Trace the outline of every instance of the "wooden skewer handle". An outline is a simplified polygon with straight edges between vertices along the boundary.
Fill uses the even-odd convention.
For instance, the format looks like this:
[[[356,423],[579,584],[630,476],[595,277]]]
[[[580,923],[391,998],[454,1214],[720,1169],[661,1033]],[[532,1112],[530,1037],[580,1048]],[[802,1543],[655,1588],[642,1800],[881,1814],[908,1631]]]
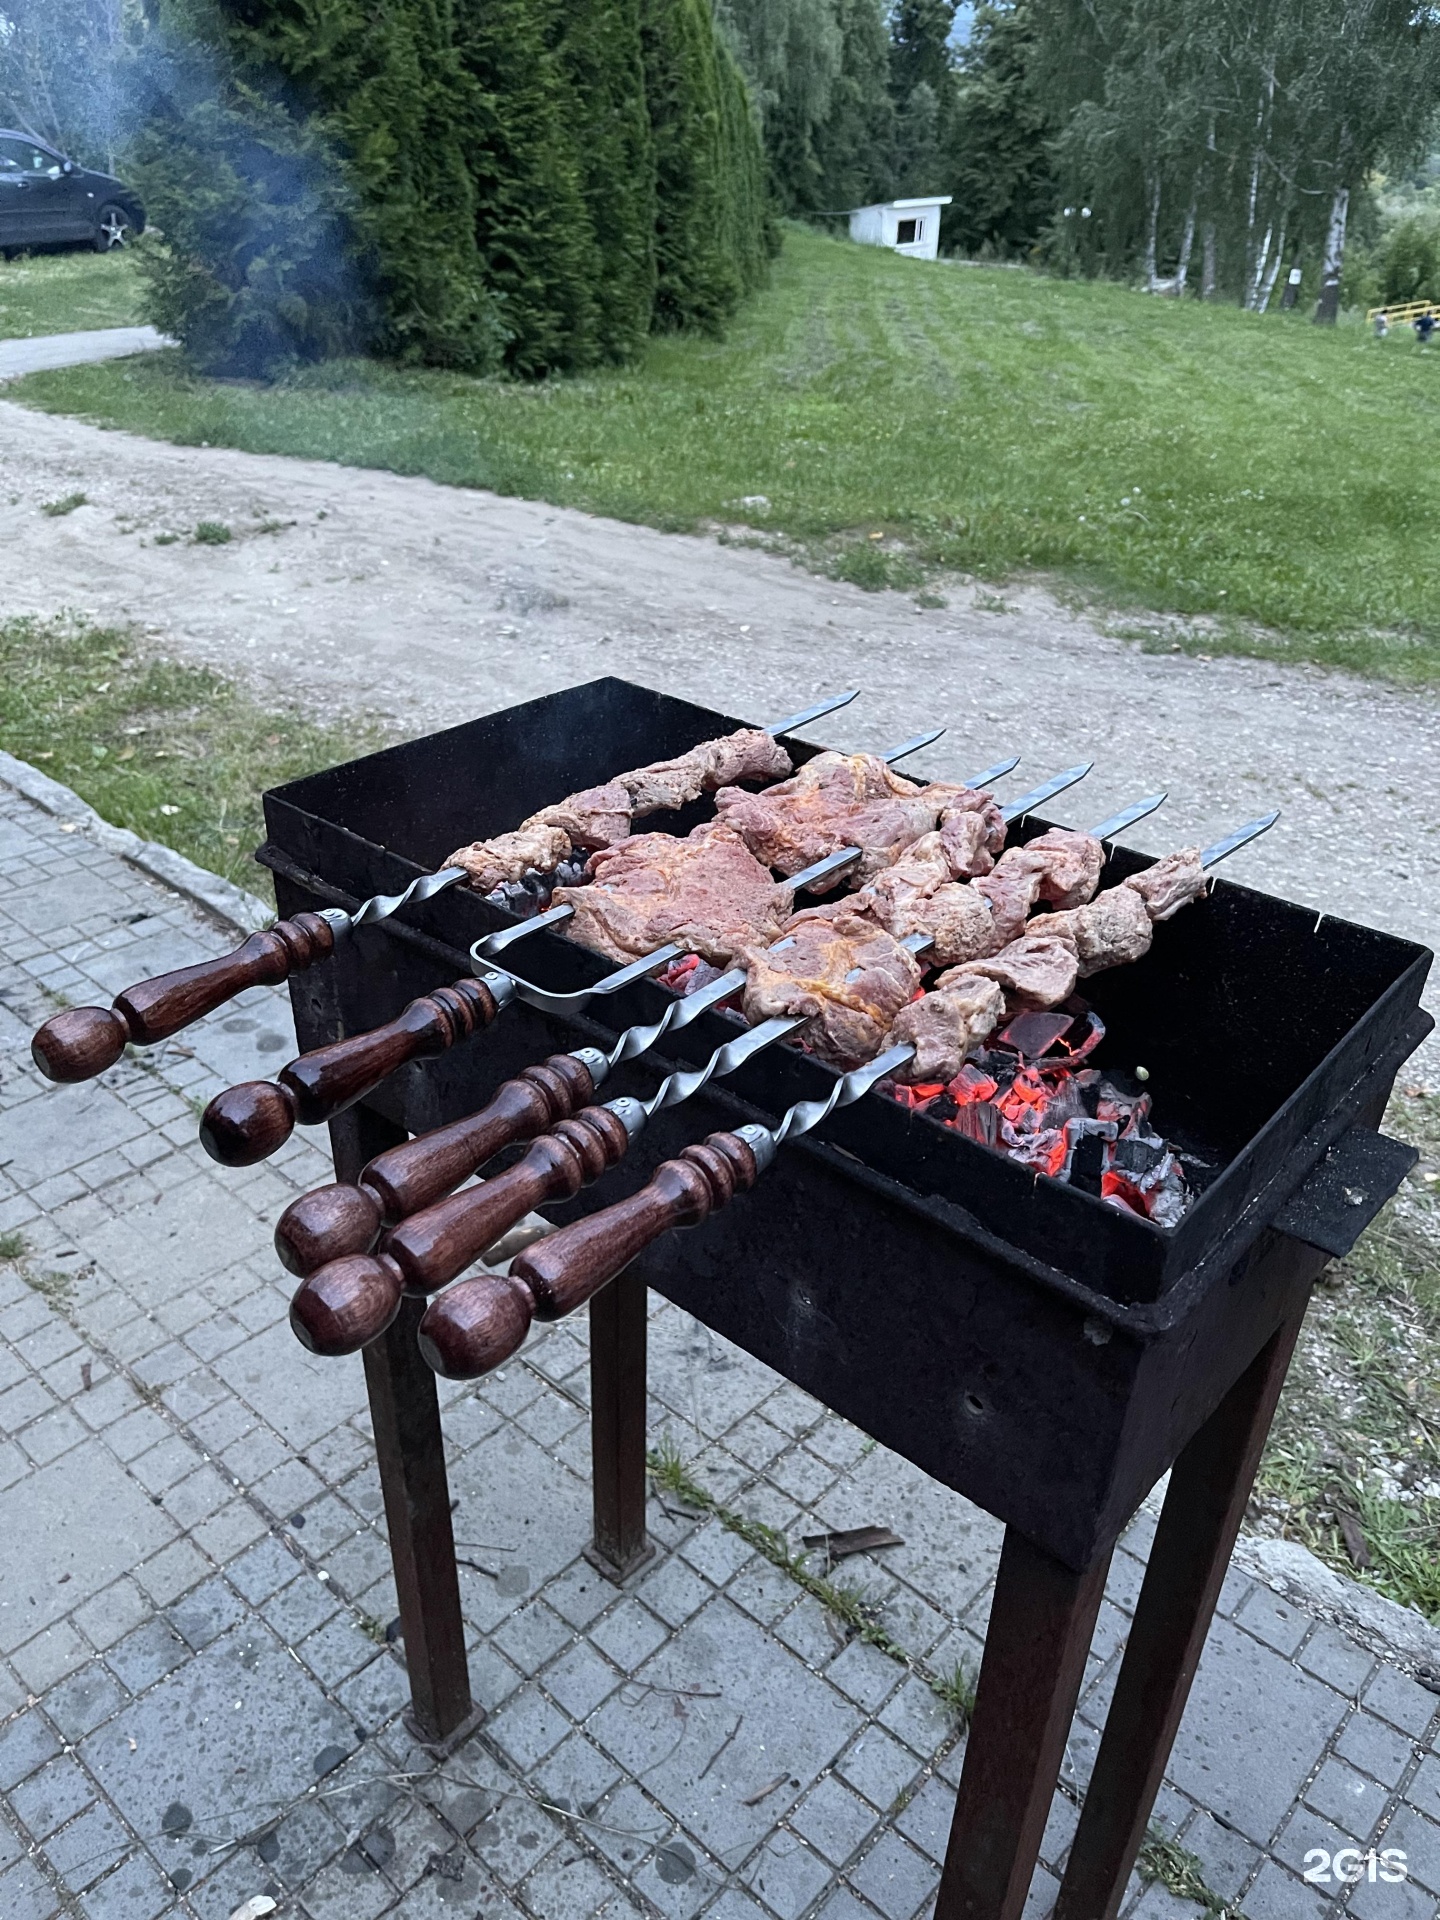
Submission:
[[[466,978],[412,1001],[397,1018],[366,1033],[354,1035],[301,1055],[280,1071],[279,1080],[294,1094],[297,1120],[303,1125],[318,1125],[333,1119],[409,1061],[439,1055],[493,1021],[500,1005],[484,981]]]
[[[572,1115],[595,1095],[594,1079],[584,1063],[571,1054],[559,1054],[504,1083],[483,1109],[380,1154],[363,1170],[358,1184],[331,1184],[301,1196],[285,1210],[275,1228],[275,1247],[288,1271],[303,1276],[338,1258],[371,1250],[383,1225],[393,1225],[444,1198],[506,1145],[535,1137],[557,1122]]]
[[[364,1170],[360,1180],[378,1196],[387,1226],[429,1207],[463,1183],[506,1145],[535,1138],[560,1121],[573,1116],[595,1096],[595,1079],[582,1061],[568,1053],[555,1055],[504,1083],[485,1107],[447,1126],[432,1131],[378,1155]]]
[[[200,1137],[211,1157],[228,1166],[251,1165],[275,1152],[289,1137],[296,1123],[318,1125],[338,1116],[411,1059],[437,1055],[495,1019],[500,1004],[482,980],[464,979],[411,1002],[396,1019],[364,1034],[352,1036],[300,1056],[281,1071],[277,1082],[247,1082],[216,1095],[201,1120]]]
[[[121,993],[110,1008],[69,1008],[41,1025],[32,1042],[32,1055],[39,1069],[54,1081],[70,1083],[90,1079],[118,1061],[126,1044],[151,1045],[169,1037],[256,985],[279,984],[294,973],[306,970],[333,950],[334,930],[322,916],[304,913],[250,936],[230,954],[140,982]]]
[[[509,1275],[488,1275],[459,1283],[433,1300],[420,1323],[419,1342],[423,1356],[435,1371],[449,1378],[476,1378],[494,1369],[519,1349],[534,1318],[555,1319],[586,1303],[647,1246],[673,1227],[696,1225],[755,1183],[759,1169],[751,1146],[732,1133],[719,1132],[660,1166],[648,1184],[635,1195],[544,1238],[515,1259]]]
[[[409,1217],[382,1238],[381,1251],[395,1262],[410,1290],[431,1292],[451,1281],[523,1217],[546,1200],[569,1199],[621,1160],[631,1141],[622,1120],[608,1107],[595,1106],[559,1123],[552,1132],[534,1141],[517,1164],[475,1188],[469,1188]]]

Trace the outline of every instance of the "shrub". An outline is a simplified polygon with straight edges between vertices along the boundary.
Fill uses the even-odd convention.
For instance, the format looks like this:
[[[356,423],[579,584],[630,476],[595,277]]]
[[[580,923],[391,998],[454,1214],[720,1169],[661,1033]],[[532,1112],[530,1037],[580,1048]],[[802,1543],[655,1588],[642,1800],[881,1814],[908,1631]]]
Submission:
[[[1383,238],[1374,258],[1373,267],[1378,281],[1380,301],[1386,305],[1419,300],[1440,300],[1440,217],[1420,212],[1398,221]]]

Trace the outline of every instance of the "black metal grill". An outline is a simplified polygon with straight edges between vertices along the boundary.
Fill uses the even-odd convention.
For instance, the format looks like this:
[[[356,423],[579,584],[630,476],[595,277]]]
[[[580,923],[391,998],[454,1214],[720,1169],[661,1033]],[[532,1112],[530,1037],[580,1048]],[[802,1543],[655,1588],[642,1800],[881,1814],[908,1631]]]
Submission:
[[[1088,1581],[1139,1502],[1296,1319],[1325,1257],[1349,1247],[1414,1158],[1376,1131],[1398,1067],[1434,1024],[1418,1003],[1431,957],[1423,948],[1218,879],[1211,896],[1161,925],[1146,959],[1085,983],[1108,1032],[1091,1065],[1147,1068],[1157,1128],[1210,1167],[1191,1207],[1169,1231],[1041,1175],[876,1092],[782,1152],[754,1190],[689,1234],[671,1234],[641,1259],[643,1281],[998,1518],[1046,1560]],[[400,889],[462,842],[504,829],[553,798],[744,723],[615,679],[603,679],[344,766],[267,794],[265,861],[286,914]],[[469,972],[468,946],[511,916],[460,888],[343,944],[333,962],[291,980],[299,1036],[305,1047],[377,1024],[444,980]],[[546,1055],[659,1016],[669,993],[648,981],[565,1022],[518,1003],[476,1040],[398,1074],[366,1102],[372,1112],[413,1133],[474,1110],[505,1078]],[[775,1119],[796,1099],[824,1097],[834,1080],[822,1062],[783,1046],[759,1055],[723,1085],[654,1121],[621,1167],[553,1216],[564,1221],[644,1184],[657,1163],[714,1128]],[[646,1093],[671,1066],[698,1064],[735,1030],[735,1015],[710,1014],[613,1082],[613,1091]],[[519,972],[562,991],[598,980],[610,964],[544,931],[506,956]],[[705,801],[649,825],[683,832],[709,810]],[[1106,882],[1147,864],[1117,850]],[[1010,1914],[1005,1903],[945,1906],[941,1912]]]

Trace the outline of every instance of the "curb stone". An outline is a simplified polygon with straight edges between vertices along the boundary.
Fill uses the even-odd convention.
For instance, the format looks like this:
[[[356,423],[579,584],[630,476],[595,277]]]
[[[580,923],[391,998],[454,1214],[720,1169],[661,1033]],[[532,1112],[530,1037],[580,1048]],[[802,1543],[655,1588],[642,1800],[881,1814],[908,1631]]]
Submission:
[[[1230,1564],[1315,1617],[1342,1627],[1378,1656],[1413,1673],[1431,1691],[1440,1692],[1440,1627],[1431,1626],[1421,1614],[1354,1580],[1335,1572],[1301,1543],[1241,1533],[1235,1544]],[[1140,1510],[1158,1518],[1169,1483],[1168,1471],[1142,1503]]]
[[[247,934],[268,926],[276,919],[273,911],[263,900],[195,863],[173,849],[108,822],[74,792],[30,764],[0,750],[0,781],[45,811],[84,832],[92,841],[196,904],[222,923]]]

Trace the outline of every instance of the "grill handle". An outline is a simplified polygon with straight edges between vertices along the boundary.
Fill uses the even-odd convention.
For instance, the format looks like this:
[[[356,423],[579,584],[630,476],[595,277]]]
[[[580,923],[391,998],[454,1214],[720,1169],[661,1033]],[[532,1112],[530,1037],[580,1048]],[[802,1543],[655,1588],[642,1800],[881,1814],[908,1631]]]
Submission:
[[[347,1256],[308,1275],[292,1299],[291,1325],[310,1350],[331,1355],[354,1352],[384,1331],[396,1311],[395,1289],[429,1293],[447,1284],[544,1200],[569,1199],[623,1157],[631,1139],[623,1122],[609,1107],[589,1107],[533,1142],[519,1163],[494,1178],[419,1212],[386,1234],[375,1257]]]
[[[648,1245],[672,1228],[696,1225],[754,1184],[760,1169],[751,1146],[733,1133],[718,1132],[661,1165],[640,1192],[542,1239],[515,1259],[509,1275],[487,1275],[461,1282],[430,1303],[417,1334],[423,1357],[435,1371],[449,1378],[475,1379],[503,1363],[521,1346],[534,1318],[555,1319],[577,1309],[619,1274]]]
[[[1367,1128],[1355,1126],[1339,1138],[1275,1217],[1275,1228],[1338,1259],[1349,1255],[1360,1236],[1399,1189],[1419,1157],[1416,1148]]]
[[[254,986],[278,984],[315,964],[333,950],[334,930],[321,915],[303,913],[252,935],[229,954],[143,981],[124,990],[109,1009],[95,1007],[69,1008],[49,1018],[33,1036],[31,1052],[37,1066],[52,1082],[73,1083],[91,1079],[117,1062],[127,1044],[152,1045],[170,1037]]]
[[[382,1228],[422,1211],[452,1192],[505,1146],[533,1138],[577,1112],[596,1092],[595,1078],[581,1058],[569,1053],[555,1055],[502,1084],[490,1102],[480,1110],[380,1154],[364,1168],[358,1184],[332,1184],[303,1195],[285,1210],[275,1228],[276,1253],[287,1270],[301,1277],[338,1258],[371,1251]]]
[[[200,1139],[211,1157],[226,1166],[247,1166],[269,1157],[288,1139],[296,1124],[315,1125],[331,1120],[364,1097],[401,1066],[416,1058],[436,1056],[491,1022],[511,996],[493,975],[490,982],[467,978],[412,1001],[396,1019],[377,1028],[305,1053],[282,1069],[277,1082],[255,1081],[229,1088],[212,1099],[201,1120]]]

